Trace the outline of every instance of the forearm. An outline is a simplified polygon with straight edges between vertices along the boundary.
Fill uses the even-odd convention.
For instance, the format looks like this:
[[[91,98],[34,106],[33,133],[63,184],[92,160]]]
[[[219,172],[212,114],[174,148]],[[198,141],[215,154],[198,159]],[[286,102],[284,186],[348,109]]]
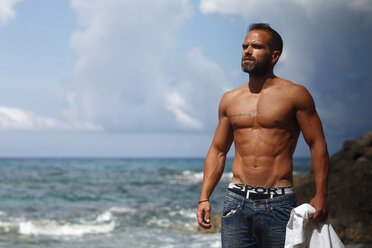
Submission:
[[[325,141],[319,141],[318,143],[314,143],[311,147],[311,160],[313,173],[315,181],[316,191],[316,196],[321,197],[327,198],[328,177],[329,169],[329,158]]]
[[[209,198],[213,191],[215,187],[218,183],[223,173],[225,164],[226,157],[226,153],[221,152],[217,151],[214,149],[210,149],[207,155],[205,162],[202,189],[200,197],[200,200],[204,200],[209,199]]]

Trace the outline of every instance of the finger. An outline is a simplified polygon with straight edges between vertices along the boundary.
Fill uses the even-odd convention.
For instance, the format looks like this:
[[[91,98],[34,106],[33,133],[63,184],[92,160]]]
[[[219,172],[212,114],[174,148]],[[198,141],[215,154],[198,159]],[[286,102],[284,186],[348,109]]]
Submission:
[[[204,217],[201,211],[200,213],[198,210],[197,215],[197,219],[200,226],[201,224],[202,226]]]
[[[205,214],[204,216],[203,212],[198,212],[197,215],[198,222],[199,226],[200,226],[205,229],[210,229],[211,227],[210,223],[208,221],[208,224],[205,220]]]
[[[313,220],[317,220],[319,216],[320,211],[316,211],[313,215],[312,218]]]
[[[320,222],[325,222],[327,219],[327,215],[326,211],[318,210],[320,211],[318,211],[314,214],[312,218],[313,218],[313,220]]]
[[[210,221],[210,212],[208,211],[206,211],[205,215],[205,219],[206,223],[208,223],[209,225]]]
[[[210,229],[211,227],[210,223],[207,223],[203,221],[200,223],[199,224],[200,226],[205,229]]]
[[[211,228],[211,227],[210,223],[207,223],[203,220],[205,219],[202,219],[197,222],[199,222],[199,226],[200,226],[205,229],[207,229]]]
[[[201,227],[205,229],[211,229],[211,225],[209,224],[203,223],[199,225],[201,226]]]
[[[203,227],[201,228],[209,229],[211,227],[210,224],[205,222],[204,218],[204,214],[202,212],[198,212],[197,215],[198,222],[199,226]]]

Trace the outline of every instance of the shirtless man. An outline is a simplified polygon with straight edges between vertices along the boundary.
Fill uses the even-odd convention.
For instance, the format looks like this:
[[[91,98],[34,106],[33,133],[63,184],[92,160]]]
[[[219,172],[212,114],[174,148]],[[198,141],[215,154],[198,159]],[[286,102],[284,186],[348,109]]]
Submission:
[[[204,228],[211,228],[209,221],[211,206],[208,199],[220,179],[224,169],[226,156],[234,140],[235,155],[232,167],[233,177],[227,191],[222,216],[222,247],[284,247],[285,231],[291,209],[296,206],[296,198],[292,186],[293,156],[299,135],[301,130],[311,152],[311,161],[316,187],[316,193],[310,203],[316,210],[313,218],[318,221],[324,221],[327,217],[327,188],[329,159],[321,122],[316,111],[313,99],[305,87],[277,77],[273,74],[273,69],[280,57],[283,45],[280,35],[267,24],[252,24],[243,44],[242,63],[242,71],[249,73],[249,82],[224,94],[219,105],[219,122],[210,148],[205,161],[204,175],[197,215],[199,225]]]

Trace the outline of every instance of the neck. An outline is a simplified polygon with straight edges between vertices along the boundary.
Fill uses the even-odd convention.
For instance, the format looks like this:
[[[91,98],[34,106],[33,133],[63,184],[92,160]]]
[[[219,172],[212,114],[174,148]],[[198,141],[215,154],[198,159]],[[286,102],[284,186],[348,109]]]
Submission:
[[[263,89],[267,87],[272,79],[276,78],[276,77],[272,71],[269,73],[268,73],[261,75],[249,75],[249,79],[248,86],[251,93],[260,93],[262,90]]]

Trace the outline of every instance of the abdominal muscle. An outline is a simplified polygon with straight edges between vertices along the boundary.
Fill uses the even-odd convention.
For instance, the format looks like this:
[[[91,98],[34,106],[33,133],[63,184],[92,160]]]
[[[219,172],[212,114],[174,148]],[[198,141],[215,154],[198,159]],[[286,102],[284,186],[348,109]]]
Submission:
[[[293,135],[286,130],[280,129],[246,128],[248,129],[239,129],[234,131],[235,155],[232,167],[233,176],[232,181],[234,183],[246,184],[258,186],[271,187],[284,187],[292,185],[292,157],[298,135]]]

